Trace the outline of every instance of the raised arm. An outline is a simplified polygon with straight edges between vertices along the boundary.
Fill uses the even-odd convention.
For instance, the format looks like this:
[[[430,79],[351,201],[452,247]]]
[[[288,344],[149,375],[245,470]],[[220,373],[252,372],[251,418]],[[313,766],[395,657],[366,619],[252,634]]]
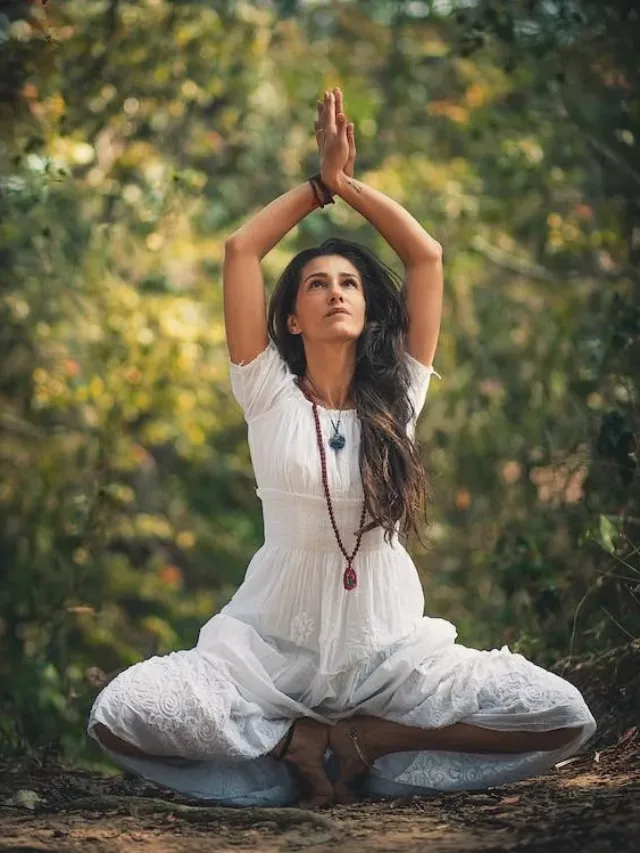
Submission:
[[[443,269],[441,245],[426,232],[409,212],[398,203],[381,192],[361,182],[346,176],[339,177],[332,185],[323,175],[325,183],[371,223],[397,253],[404,265],[404,288],[409,320],[406,348],[410,355],[429,368],[433,364],[440,331],[443,299]]]
[[[342,106],[341,92],[336,99],[331,92],[325,100],[323,118],[324,140],[328,155],[323,161],[322,178],[331,189],[371,223],[399,256],[405,267],[405,282],[407,306],[410,319],[410,326],[406,344],[408,353],[426,366],[431,366],[436,350],[441,321],[443,284],[442,247],[418,222],[413,216],[398,203],[383,193],[355,179],[336,167],[331,155],[333,150],[344,146],[344,139],[340,140],[340,135],[344,133],[344,122],[336,121]]]
[[[261,259],[302,219],[319,206],[311,185],[307,182],[284,193],[266,206],[226,240],[224,248],[223,283],[225,331],[230,358],[233,363],[248,363],[267,348],[268,340],[265,288],[260,263]]]
[[[267,316],[264,285],[260,264],[261,259],[304,217],[320,206],[312,187],[308,181],[276,198],[226,240],[223,273],[224,309],[226,336],[231,361],[235,363],[250,362],[268,346]],[[350,178],[354,173],[356,150],[352,124],[346,132],[343,155],[335,160],[344,175]],[[322,165],[324,148],[321,124],[324,108],[323,101],[316,103],[318,118],[314,125]]]

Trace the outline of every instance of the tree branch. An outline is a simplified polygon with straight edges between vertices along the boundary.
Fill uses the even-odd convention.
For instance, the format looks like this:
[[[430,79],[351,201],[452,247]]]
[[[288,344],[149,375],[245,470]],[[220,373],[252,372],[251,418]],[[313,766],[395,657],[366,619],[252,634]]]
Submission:
[[[475,236],[471,242],[471,248],[501,268],[530,278],[548,283],[557,283],[558,277],[539,265],[533,264],[526,260],[510,255],[490,244],[480,236]]]
[[[190,822],[222,822],[236,826],[254,827],[256,823],[267,821],[276,823],[282,829],[309,823],[322,828],[341,834],[339,827],[332,819],[309,810],[299,808],[259,807],[238,808],[218,806],[194,806],[153,798],[129,796],[104,795],[98,796],[81,797],[65,803],[59,809],[63,811],[82,809],[104,813],[114,810],[128,809],[132,814],[149,814],[156,813],[173,814]]]

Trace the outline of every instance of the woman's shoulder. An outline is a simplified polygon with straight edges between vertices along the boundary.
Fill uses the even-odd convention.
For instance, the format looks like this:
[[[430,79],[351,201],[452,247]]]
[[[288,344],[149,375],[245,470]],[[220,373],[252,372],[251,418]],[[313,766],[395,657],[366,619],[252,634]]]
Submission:
[[[269,410],[282,400],[285,394],[292,394],[292,390],[300,393],[295,384],[297,378],[281,355],[274,341],[270,338],[267,347],[246,363],[236,363],[229,361],[231,387],[235,398],[243,410],[247,421]]]

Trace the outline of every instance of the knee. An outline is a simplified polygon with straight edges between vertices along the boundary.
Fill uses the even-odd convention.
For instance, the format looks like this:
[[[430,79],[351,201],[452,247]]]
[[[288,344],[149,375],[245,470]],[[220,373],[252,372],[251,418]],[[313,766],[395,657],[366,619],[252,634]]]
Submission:
[[[93,733],[101,744],[111,750],[125,755],[137,757],[144,757],[146,754],[133,745],[116,736],[110,729],[103,724],[98,722],[92,728]]]

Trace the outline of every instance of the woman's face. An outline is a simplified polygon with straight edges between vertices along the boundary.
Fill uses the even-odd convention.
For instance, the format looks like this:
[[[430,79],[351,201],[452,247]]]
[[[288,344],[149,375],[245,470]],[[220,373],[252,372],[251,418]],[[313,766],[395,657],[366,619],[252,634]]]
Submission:
[[[302,334],[306,341],[344,341],[357,339],[363,331],[366,313],[366,307],[364,289],[360,274],[355,266],[344,257],[337,255],[327,255],[312,259],[302,269],[294,313],[288,317],[289,330],[294,334]],[[329,313],[338,308],[343,309],[342,313]]]

